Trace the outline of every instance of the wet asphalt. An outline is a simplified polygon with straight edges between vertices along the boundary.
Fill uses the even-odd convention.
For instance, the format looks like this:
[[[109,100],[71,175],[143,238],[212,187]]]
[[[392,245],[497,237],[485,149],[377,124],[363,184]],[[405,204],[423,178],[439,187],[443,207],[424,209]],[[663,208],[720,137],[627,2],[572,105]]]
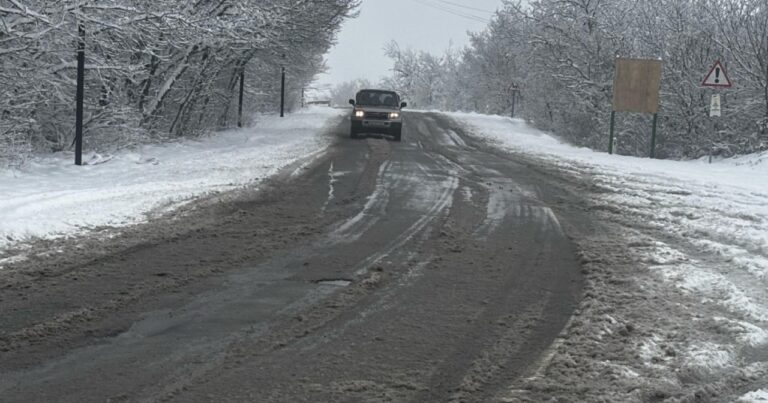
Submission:
[[[198,226],[206,235],[163,237],[83,264],[100,277],[141,266],[177,280],[173,284],[147,286],[137,298],[110,305],[97,297],[81,296],[73,303],[93,310],[78,323],[57,327],[48,324],[77,309],[57,307],[8,322],[16,341],[5,350],[9,361],[0,365],[0,396],[2,401],[270,401],[291,402],[350,401],[492,401],[500,399],[514,379],[535,372],[577,306],[582,285],[579,263],[568,230],[586,219],[566,206],[572,195],[542,169],[492,149],[467,134],[464,127],[438,114],[406,113],[402,142],[371,136],[355,140],[348,138],[348,119],[329,133],[335,143],[323,157],[287,168],[255,197],[226,200],[226,207],[202,205],[192,215],[209,217],[211,224]],[[51,333],[25,342],[21,336],[45,321]],[[236,260],[232,257],[272,238],[279,234],[282,240]],[[88,281],[56,296],[63,301],[78,292],[87,294]],[[200,266],[209,271],[190,280],[182,274]],[[21,312],[35,302],[10,301]],[[179,255],[197,257],[180,266]],[[54,291],[38,292],[39,303]]]

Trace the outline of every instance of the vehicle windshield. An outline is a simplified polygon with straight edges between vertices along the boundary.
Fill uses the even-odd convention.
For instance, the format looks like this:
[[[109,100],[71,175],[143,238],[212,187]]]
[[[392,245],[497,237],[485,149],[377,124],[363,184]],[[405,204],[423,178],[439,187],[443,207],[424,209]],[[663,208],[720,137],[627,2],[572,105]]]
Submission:
[[[399,100],[396,93],[385,91],[360,91],[357,95],[356,103],[359,105],[374,106],[397,107],[399,103]]]

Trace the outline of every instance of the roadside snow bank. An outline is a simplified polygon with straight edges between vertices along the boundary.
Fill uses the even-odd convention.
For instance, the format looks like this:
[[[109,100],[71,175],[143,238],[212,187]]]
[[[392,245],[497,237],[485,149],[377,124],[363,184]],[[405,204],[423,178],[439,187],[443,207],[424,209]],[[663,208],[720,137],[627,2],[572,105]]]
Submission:
[[[289,164],[324,150],[330,142],[323,129],[330,119],[340,116],[344,111],[330,108],[314,107],[282,118],[267,115],[252,128],[225,131],[193,141],[148,146],[106,157],[85,154],[84,159],[90,165],[74,166],[72,152],[36,158],[25,169],[0,171],[0,251],[14,243],[33,237],[56,237],[74,234],[98,226],[122,226],[144,221],[148,212],[174,208],[194,198],[211,192],[224,191],[262,180]],[[5,257],[12,260],[18,257]]]
[[[550,367],[555,369],[566,355],[570,361],[581,359],[583,399],[601,396],[630,400],[677,399],[706,396],[714,401],[732,401],[748,391],[768,386],[768,153],[715,161],[671,161],[610,155],[566,144],[551,136],[529,127],[522,120],[476,114],[454,113],[448,115],[463,123],[469,132],[483,141],[504,150],[543,162],[571,178],[589,200],[587,208],[615,228],[621,239],[589,241],[611,253],[584,258],[588,283],[583,307],[565,337],[571,337],[572,349],[555,356]],[[589,335],[600,326],[617,328],[616,334]],[[528,387],[565,388],[551,380]],[[580,351],[597,336],[602,340]],[[601,361],[589,356],[610,357]],[[600,315],[612,317],[608,324]],[[606,379],[606,370],[616,379]]]
[[[751,392],[743,396],[736,401],[742,403],[749,403],[768,402],[768,389],[760,390]]]

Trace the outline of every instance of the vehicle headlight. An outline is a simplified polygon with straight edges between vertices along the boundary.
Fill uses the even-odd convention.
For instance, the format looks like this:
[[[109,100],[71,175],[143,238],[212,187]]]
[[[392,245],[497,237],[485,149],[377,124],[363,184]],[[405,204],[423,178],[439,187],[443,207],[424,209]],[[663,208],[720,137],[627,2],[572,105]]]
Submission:
[[[362,110],[356,110],[355,113],[355,117],[361,118],[364,117],[364,111]]]
[[[399,112],[393,112],[389,113],[389,119],[398,119],[400,116]]]

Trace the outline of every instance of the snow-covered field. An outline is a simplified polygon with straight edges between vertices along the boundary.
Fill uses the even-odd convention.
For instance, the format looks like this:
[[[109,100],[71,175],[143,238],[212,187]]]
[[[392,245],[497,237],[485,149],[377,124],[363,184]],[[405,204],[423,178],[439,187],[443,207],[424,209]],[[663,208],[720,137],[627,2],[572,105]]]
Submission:
[[[579,318],[585,321],[600,322],[605,332],[634,333],[622,341],[636,354],[604,354],[592,364],[602,369],[604,377],[624,378],[625,398],[645,400],[655,396],[632,396],[633,388],[659,388],[659,383],[667,383],[656,397],[675,396],[675,392],[684,393],[706,383],[711,384],[714,401],[720,401],[727,396],[741,396],[739,401],[766,401],[768,390],[742,390],[751,386],[768,387],[768,153],[716,161],[666,161],[610,155],[564,144],[553,137],[529,127],[519,120],[495,116],[455,113],[449,115],[465,124],[474,135],[511,152],[522,153],[557,166],[559,170],[586,180],[592,209],[624,230],[627,241],[623,247],[633,258],[634,273],[629,276],[638,293],[620,295],[626,305],[594,309],[601,301],[618,305],[618,301],[610,301],[611,273],[606,277],[595,277],[590,286],[598,293],[582,310],[599,313],[600,318]],[[607,348],[607,338],[599,334],[596,349]],[[666,309],[662,312],[646,312],[649,308]],[[644,322],[648,322],[641,331],[633,331]]]
[[[346,111],[330,108],[314,107],[282,118],[264,115],[253,128],[226,131],[194,141],[184,141],[172,144],[145,146],[138,149],[107,156],[84,154],[85,166],[73,166],[73,153],[64,153],[36,158],[21,170],[0,170],[0,251],[17,242],[36,237],[46,238],[72,235],[100,226],[122,226],[145,221],[150,213],[171,209],[202,195],[231,189],[258,182],[290,164],[324,150],[331,141],[321,128]],[[6,261],[18,258],[11,256]]]

